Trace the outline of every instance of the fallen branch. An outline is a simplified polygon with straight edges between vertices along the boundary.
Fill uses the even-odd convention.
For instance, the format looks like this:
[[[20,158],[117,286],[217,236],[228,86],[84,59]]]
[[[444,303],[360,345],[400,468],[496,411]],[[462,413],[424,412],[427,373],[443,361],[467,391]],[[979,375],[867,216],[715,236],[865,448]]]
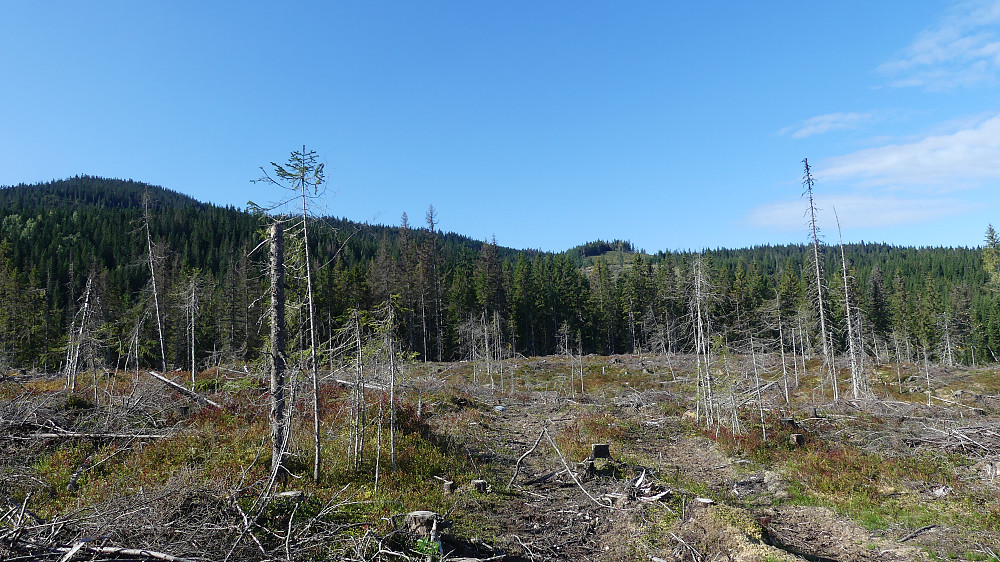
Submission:
[[[170,436],[165,434],[133,434],[111,433],[85,433],[64,431],[56,433],[38,433],[22,436],[8,435],[3,437],[6,439],[19,440],[42,439],[67,438],[100,439],[149,439],[164,438]]]
[[[614,509],[613,504],[606,504],[597,499],[588,492],[578,480],[575,474],[569,466],[563,455],[547,430],[546,428],[541,431],[555,450],[566,470],[570,475],[574,482],[586,496],[596,504],[601,507]]]
[[[544,428],[539,434],[537,438],[531,448],[526,452],[517,460],[514,471],[507,485],[508,492],[517,476],[521,462],[536,449],[545,433]]]
[[[51,550],[58,552],[64,552],[68,553],[61,559],[61,562],[67,562],[81,550],[89,553],[116,556],[129,556],[147,559],[161,560],[167,562],[193,562],[188,559],[173,556],[169,554],[141,549],[114,547],[86,546],[80,541],[71,547],[56,547]]]
[[[383,392],[387,391],[386,387],[382,385],[378,385],[369,383],[366,383],[362,385],[365,390],[373,390]],[[333,380],[342,387],[353,388],[357,386],[357,382],[350,381],[338,379]]]
[[[929,530],[937,527],[937,524],[931,524],[920,528],[910,533],[897,541],[901,543],[911,539]]]
[[[222,408],[219,404],[183,386],[178,384],[159,374],[153,371],[147,371],[150,375],[171,387],[186,396],[206,405],[217,408]]]

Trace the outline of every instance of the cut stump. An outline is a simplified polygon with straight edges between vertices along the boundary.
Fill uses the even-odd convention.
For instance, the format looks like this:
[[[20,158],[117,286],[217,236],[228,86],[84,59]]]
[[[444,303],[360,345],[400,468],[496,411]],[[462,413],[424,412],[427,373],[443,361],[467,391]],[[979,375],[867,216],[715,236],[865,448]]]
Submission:
[[[609,459],[611,458],[610,451],[610,446],[606,443],[601,444],[592,444],[592,448],[591,459],[599,459],[597,458]]]

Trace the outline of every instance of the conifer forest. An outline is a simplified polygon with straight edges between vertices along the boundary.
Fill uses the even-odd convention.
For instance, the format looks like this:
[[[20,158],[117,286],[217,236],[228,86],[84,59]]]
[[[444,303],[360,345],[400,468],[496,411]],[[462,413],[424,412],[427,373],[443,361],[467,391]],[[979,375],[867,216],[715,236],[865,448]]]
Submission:
[[[471,360],[483,352],[483,337],[496,342],[491,353],[501,356],[693,352],[698,344],[697,316],[700,312],[710,346],[750,352],[750,334],[759,353],[800,346],[811,352],[820,347],[811,245],[760,246],[751,248],[645,253],[626,241],[592,241],[560,253],[508,248],[442,231],[432,206],[419,226],[403,218],[398,226],[360,224],[332,217],[309,217],[309,247],[314,276],[317,331],[326,342],[356,314],[367,317],[388,303],[396,309],[395,335],[403,350],[421,361]],[[133,360],[144,366],[161,365],[152,289],[155,271],[167,366],[207,368],[218,363],[260,360],[268,342],[263,323],[267,286],[263,223],[250,212],[200,203],[178,193],[132,181],[79,177],[40,185],[18,185],[0,190],[0,347],[0,359],[9,367],[54,371],[63,367],[68,339],[88,296],[88,361],[112,368]],[[839,353],[846,353],[853,336],[865,361],[929,359],[951,365],[995,361],[1000,348],[1000,263],[990,252],[1000,245],[991,229],[985,249],[897,247],[881,243],[857,243],[821,246],[820,261],[829,344]],[[303,275],[289,274],[291,346],[304,350]],[[853,334],[848,332],[848,308],[854,320]]]

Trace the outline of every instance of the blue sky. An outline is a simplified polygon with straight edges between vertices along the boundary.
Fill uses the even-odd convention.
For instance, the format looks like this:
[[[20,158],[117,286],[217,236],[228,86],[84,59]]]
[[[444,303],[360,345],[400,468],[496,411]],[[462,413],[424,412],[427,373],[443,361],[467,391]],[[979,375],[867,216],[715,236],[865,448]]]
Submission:
[[[250,180],[303,144],[319,153],[328,168],[329,189],[324,212],[360,221],[397,225],[404,211],[417,226],[432,203],[441,228],[513,247],[561,251],[590,240],[624,238],[649,251],[795,243],[806,241],[801,159],[808,157],[816,175],[816,197],[827,242],[836,243],[835,208],[847,241],[876,241],[902,245],[979,245],[987,224],[1000,220],[1000,1],[768,2],[430,2],[342,2],[4,2],[0,24],[0,186],[87,174],[141,180],[222,205],[271,201],[280,195]]]

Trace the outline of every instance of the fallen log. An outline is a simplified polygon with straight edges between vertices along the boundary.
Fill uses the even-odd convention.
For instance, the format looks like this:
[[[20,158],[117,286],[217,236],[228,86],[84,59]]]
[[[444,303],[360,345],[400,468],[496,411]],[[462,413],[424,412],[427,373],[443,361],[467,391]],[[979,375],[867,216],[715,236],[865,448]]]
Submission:
[[[153,371],[148,371],[149,374],[158,380],[166,384],[175,390],[203,404],[213,407],[221,409],[221,406],[217,403],[183,386],[178,384],[159,374]]]
[[[366,390],[373,390],[383,392],[387,392],[387,387],[380,385],[369,383],[364,383],[362,387]],[[356,387],[358,382],[339,379],[335,379],[334,382],[343,387],[350,388]]]
[[[78,438],[85,439],[151,439],[164,438],[170,436],[167,434],[137,434],[115,433],[86,433],[65,431],[56,433],[36,433],[28,435],[7,435],[3,437],[7,439],[26,441],[32,439]]]
[[[75,543],[72,547],[56,547],[51,549],[57,552],[65,552],[66,554],[59,560],[67,562],[71,560],[81,551],[92,554],[115,556],[126,556],[137,557],[141,559],[161,560],[167,562],[190,562],[190,559],[181,558],[168,554],[149,550],[117,547],[87,546],[83,541]]]

